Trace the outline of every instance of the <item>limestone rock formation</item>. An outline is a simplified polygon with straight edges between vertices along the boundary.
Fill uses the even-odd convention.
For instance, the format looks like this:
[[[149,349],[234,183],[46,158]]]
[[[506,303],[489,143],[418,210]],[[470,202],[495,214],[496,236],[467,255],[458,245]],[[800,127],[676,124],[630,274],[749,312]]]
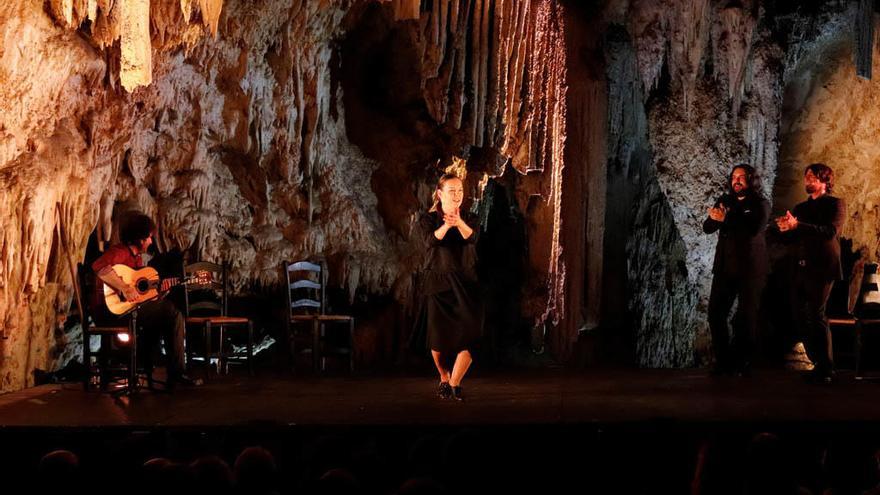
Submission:
[[[855,9],[832,16],[810,42],[806,54],[791,67],[786,98],[790,111],[782,120],[780,160],[781,172],[776,184],[777,211],[783,212],[806,198],[802,179],[805,165],[818,162],[831,166],[835,172],[834,194],[846,200],[848,216],[842,236],[852,241],[854,251],[862,250],[864,258],[876,261],[880,254],[878,204],[878,183],[877,166],[880,156],[876,143],[880,125],[880,119],[875,110],[880,94],[878,81],[859,78],[851,48],[856,41],[850,28]],[[874,65],[880,62],[880,54],[875,48],[870,51]],[[871,15],[872,22],[876,22],[876,16]]]
[[[123,1],[49,1],[45,9],[30,2],[7,2],[0,11],[4,48],[0,58],[3,120],[0,124],[3,238],[0,271],[0,318],[3,322],[1,389],[14,389],[31,383],[30,369],[51,367],[70,337],[57,332],[70,304],[72,286],[57,230],[56,205],[60,205],[68,244],[75,260],[82,260],[87,238],[95,229],[100,243],[112,241],[114,212],[136,207],[157,219],[159,248],[178,248],[196,258],[230,262],[236,291],[277,283],[281,260],[320,255],[331,261],[333,283],[350,291],[376,295],[391,293],[401,302],[413,297],[410,283],[416,252],[409,237],[412,220],[431,194],[422,177],[408,177],[409,203],[402,218],[383,217],[373,176],[383,177],[381,160],[367,157],[349,141],[339,78],[339,42],[373,2],[293,0],[261,2]],[[489,141],[502,152],[491,174],[502,174],[507,159],[520,169],[545,170],[549,178],[525,197],[541,197],[549,222],[534,226],[538,243],[561,230],[558,214],[564,106],[561,21],[555,1],[524,2],[435,2],[433,11],[419,11],[419,2],[393,2],[380,6],[380,14],[408,32],[425,59],[416,69],[431,116],[460,142],[458,148],[433,150],[416,168],[424,171]],[[547,243],[554,252],[536,260],[536,287],[556,287],[537,296],[534,317],[553,312],[564,285],[558,240]],[[476,187],[485,181],[476,170],[469,181]],[[490,28],[505,36],[488,38]]]
[[[0,349],[0,391],[31,385],[31,370],[59,366],[77,343],[76,331],[64,324],[73,296],[66,251],[82,262],[90,236],[103,245],[114,240],[114,220],[126,209],[137,208],[157,218],[159,249],[231,264],[235,293],[269,295],[279,281],[281,260],[318,255],[328,260],[337,303],[362,313],[359,337],[365,363],[392,361],[405,339],[413,307],[421,246],[410,235],[415,218],[426,208],[437,174],[448,167],[461,173],[484,228],[484,270],[505,272],[487,275],[496,313],[515,332],[532,329],[535,349],[546,344],[558,361],[572,357],[581,336],[602,335],[596,346],[615,341],[640,366],[689,366],[709,359],[705,310],[715,238],[700,231],[706,208],[721,191],[731,164],[750,163],[762,173],[765,191],[781,208],[794,202],[801,165],[823,159],[838,170],[840,191],[852,204],[846,235],[874,257],[877,250],[874,156],[876,81],[857,78],[866,74],[865,53],[877,58],[871,9],[834,0],[804,6],[756,0],[610,0],[603,2],[540,0],[56,0],[41,2],[16,1],[0,4]]]

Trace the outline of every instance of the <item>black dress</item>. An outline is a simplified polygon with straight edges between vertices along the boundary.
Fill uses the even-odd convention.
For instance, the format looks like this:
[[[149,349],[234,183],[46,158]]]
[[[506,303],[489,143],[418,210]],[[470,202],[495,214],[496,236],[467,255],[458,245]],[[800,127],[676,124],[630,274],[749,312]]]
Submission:
[[[425,349],[454,354],[472,348],[481,335],[482,323],[482,311],[475,268],[476,256],[475,244],[478,233],[478,222],[476,216],[471,214],[462,215],[463,220],[474,231],[468,239],[463,239],[458,228],[450,228],[442,240],[435,239],[434,233],[443,223],[442,212],[430,212],[421,216],[418,227],[427,247],[420,285],[420,306],[411,344],[415,350]]]

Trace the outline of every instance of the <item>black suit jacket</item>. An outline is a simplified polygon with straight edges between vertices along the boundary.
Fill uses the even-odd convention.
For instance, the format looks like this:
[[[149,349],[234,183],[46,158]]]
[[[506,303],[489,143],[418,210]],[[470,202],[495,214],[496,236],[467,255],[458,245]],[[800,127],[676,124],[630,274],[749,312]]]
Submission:
[[[844,200],[827,194],[815,199],[810,198],[794,207],[791,212],[798,220],[797,228],[784,234],[793,242],[791,254],[797,270],[810,277],[827,281],[842,280],[839,234],[845,222],[846,208]]]
[[[769,202],[759,194],[750,192],[741,201],[731,194],[724,194],[716,201],[715,206],[723,205],[729,208],[723,223],[708,218],[704,221],[703,228],[705,233],[719,232],[713,267],[713,273],[737,277],[754,278],[766,275],[768,268],[765,234],[770,212]]]

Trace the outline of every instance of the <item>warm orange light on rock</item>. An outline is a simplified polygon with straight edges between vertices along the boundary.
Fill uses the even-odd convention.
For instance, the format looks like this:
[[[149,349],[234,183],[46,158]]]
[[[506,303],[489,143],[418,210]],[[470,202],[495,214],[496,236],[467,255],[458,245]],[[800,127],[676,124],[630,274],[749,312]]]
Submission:
[[[49,4],[50,10],[57,21],[69,28],[77,30],[87,21],[91,22],[90,34],[101,49],[109,49],[119,40],[120,57],[118,75],[123,88],[130,92],[141,86],[149,85],[152,81],[152,52],[154,41],[159,40],[158,47],[162,49],[168,33],[163,30],[181,11],[185,26],[178,26],[179,36],[188,47],[197,42],[200,35],[187,27],[195,12],[201,13],[202,25],[208,28],[212,36],[216,36],[223,5],[223,0],[197,0],[197,11],[193,0],[127,0],[112,2],[105,0],[51,0]],[[172,45],[177,40],[171,40]]]

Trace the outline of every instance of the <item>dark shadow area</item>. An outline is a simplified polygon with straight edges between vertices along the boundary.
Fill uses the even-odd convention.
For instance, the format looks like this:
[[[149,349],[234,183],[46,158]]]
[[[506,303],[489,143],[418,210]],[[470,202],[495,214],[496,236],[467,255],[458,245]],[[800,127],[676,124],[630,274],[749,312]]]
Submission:
[[[832,493],[838,495],[876,493],[878,481],[878,429],[863,425],[775,426],[769,431],[758,425],[728,425],[718,428],[686,423],[664,424],[658,422],[633,425],[532,426],[528,428],[490,427],[285,427],[278,425],[253,425],[234,428],[153,429],[92,431],[57,429],[5,430],[0,437],[5,447],[0,455],[0,474],[5,480],[41,494],[63,491],[101,495],[115,493],[311,494],[316,493],[367,494],[574,493],[632,495],[651,493],[689,493],[693,495],[786,495]]]
[[[787,245],[782,243],[778,237],[769,233],[768,238],[768,252],[770,256],[771,268],[762,298],[759,334],[757,341],[759,360],[769,366],[780,366],[785,364],[785,357],[797,343],[802,342],[805,336],[799,335],[794,327],[792,311],[790,305],[790,295],[794,264],[790,257]],[[865,260],[863,252],[854,249],[852,241],[841,237],[841,262],[844,278],[834,283],[828,302],[826,313],[829,319],[851,319],[855,309],[853,305],[863,290],[861,283]],[[844,328],[832,324],[833,346],[836,366],[843,369],[855,369],[854,341],[855,335],[852,327]]]
[[[491,357],[496,361],[509,356],[528,342],[528,330],[522,321],[520,309],[522,298],[521,289],[524,280],[527,255],[525,251],[526,242],[523,218],[504,183],[491,178],[484,191],[484,206],[486,210],[478,246],[478,273],[484,287],[486,314],[484,331]]]
[[[409,214],[420,206],[415,187],[422,179],[431,180],[430,169],[439,159],[448,157],[449,138],[429,115],[420,89],[419,60],[414,37],[416,28],[413,24],[394,22],[391,6],[370,2],[352,8],[345,21],[347,31],[340,47],[340,67],[331,74],[342,88],[347,134],[350,141],[359,147],[366,157],[379,161],[382,165],[375,171],[371,179],[371,186],[377,197],[379,214],[388,229],[402,235],[406,234]]]

